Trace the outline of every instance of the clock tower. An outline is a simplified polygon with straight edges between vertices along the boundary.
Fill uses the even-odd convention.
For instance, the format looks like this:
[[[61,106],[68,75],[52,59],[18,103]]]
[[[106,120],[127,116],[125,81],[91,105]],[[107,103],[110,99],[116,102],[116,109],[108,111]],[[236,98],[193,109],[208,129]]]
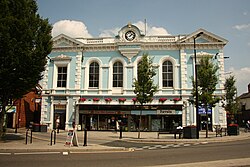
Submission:
[[[118,45],[118,49],[120,52],[124,57],[128,58],[129,62],[131,62],[131,58],[137,55],[141,50],[141,41],[143,36],[141,34],[139,28],[129,23],[129,24],[123,27],[118,33],[119,42]]]

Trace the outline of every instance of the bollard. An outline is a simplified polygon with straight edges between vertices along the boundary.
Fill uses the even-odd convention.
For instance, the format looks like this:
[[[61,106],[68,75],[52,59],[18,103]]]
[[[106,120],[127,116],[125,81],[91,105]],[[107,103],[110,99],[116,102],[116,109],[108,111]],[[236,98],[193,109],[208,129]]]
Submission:
[[[50,145],[52,145],[52,142],[53,130],[51,132]]]
[[[87,128],[85,128],[84,131],[84,142],[83,146],[87,146]]]
[[[29,129],[27,129],[26,132],[26,146],[28,142],[28,133]]]
[[[17,125],[16,123],[15,129],[15,133],[17,133]]]
[[[122,139],[122,127],[120,125],[120,135],[119,139]]]
[[[31,134],[30,139],[30,143],[32,143],[32,129],[30,132]]]
[[[54,146],[56,143],[56,131],[54,130],[51,131],[51,136],[50,145],[52,145],[53,136],[54,134]]]
[[[28,144],[28,135],[29,129],[27,129],[26,132],[26,142],[24,143]],[[32,130],[30,130],[30,143],[32,143]]]
[[[54,146],[56,143],[56,132],[54,132]]]

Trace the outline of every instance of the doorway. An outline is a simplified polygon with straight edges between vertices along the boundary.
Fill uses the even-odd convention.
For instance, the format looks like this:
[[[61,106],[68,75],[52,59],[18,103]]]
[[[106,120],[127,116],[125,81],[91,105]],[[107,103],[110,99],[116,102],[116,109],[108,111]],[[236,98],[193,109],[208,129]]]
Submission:
[[[66,105],[55,105],[54,108],[54,118],[53,125],[53,129],[56,129],[56,120],[59,119],[59,129],[65,130],[66,114]]]

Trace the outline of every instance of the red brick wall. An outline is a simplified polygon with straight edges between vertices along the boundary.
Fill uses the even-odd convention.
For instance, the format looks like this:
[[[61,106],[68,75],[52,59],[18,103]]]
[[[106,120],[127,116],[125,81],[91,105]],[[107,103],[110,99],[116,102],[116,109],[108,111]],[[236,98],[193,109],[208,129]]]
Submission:
[[[40,120],[37,119],[39,118],[35,118],[34,115],[40,115],[38,114],[34,114],[35,110],[36,111],[40,112],[41,110],[41,104],[39,103],[35,103],[35,99],[40,97],[41,96],[37,95],[35,91],[32,91],[28,93],[21,99],[18,99],[16,103],[17,117],[16,123],[18,124],[19,122],[19,127],[28,127],[31,121],[32,122],[38,122],[38,124]]]

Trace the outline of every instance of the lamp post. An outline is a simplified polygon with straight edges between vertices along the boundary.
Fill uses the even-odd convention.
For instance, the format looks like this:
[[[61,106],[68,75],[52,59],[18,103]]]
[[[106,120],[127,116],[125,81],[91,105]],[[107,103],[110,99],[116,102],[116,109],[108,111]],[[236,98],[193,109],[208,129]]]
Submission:
[[[196,107],[196,138],[199,139],[199,131],[200,127],[199,122],[199,113],[198,106],[199,108],[198,95],[198,78],[197,74],[198,76],[197,63],[196,48],[196,38],[200,37],[203,33],[204,32],[201,32],[195,36],[194,39],[194,50],[195,66],[195,88],[196,92],[195,93],[196,99],[195,103]]]

